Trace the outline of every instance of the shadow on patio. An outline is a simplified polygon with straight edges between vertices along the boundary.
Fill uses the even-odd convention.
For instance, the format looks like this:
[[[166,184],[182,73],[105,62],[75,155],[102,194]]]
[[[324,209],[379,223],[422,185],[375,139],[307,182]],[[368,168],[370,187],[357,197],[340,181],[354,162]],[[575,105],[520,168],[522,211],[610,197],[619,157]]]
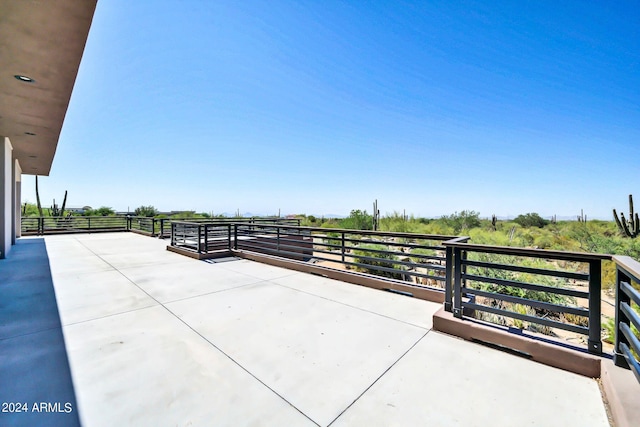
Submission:
[[[76,402],[54,289],[44,238],[19,240],[13,250],[11,258],[0,263],[0,376],[2,383],[0,390],[0,400],[3,406],[0,416],[0,424],[4,426],[22,425],[77,426],[79,422]],[[16,410],[21,412],[8,412]]]

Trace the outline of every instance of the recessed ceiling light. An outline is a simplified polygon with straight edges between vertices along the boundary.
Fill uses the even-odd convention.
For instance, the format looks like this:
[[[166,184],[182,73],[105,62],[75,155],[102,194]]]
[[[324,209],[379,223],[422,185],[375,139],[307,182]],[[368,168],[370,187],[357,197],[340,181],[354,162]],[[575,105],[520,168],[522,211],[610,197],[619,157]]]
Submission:
[[[25,135],[34,136],[36,136],[36,134],[32,132],[24,132]]]
[[[20,81],[30,83],[32,83],[36,81],[27,76],[21,75],[14,75],[15,78]]]

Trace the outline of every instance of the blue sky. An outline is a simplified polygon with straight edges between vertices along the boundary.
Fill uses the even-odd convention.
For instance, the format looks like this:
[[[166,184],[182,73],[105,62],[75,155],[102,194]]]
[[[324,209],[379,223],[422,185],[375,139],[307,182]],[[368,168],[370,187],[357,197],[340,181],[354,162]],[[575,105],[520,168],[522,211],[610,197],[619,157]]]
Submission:
[[[611,218],[611,207],[627,210],[627,194],[640,195],[640,7],[633,1],[406,2],[402,1],[143,1],[99,0],[50,176],[41,178],[41,199],[46,206],[69,190],[68,206],[110,206],[119,211],[151,204],[162,210],[186,209],[218,213],[224,212],[346,214],[352,209],[368,209],[376,198],[382,214],[399,211],[432,217],[468,209],[486,216],[537,212],[543,215],[576,216],[582,208],[589,217]],[[34,177],[24,177],[22,198],[35,202]]]

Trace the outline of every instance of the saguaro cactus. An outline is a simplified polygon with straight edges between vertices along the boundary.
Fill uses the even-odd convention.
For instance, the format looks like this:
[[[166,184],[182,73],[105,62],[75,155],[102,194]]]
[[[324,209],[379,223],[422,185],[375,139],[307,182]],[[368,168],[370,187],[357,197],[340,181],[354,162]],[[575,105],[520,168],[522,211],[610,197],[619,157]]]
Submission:
[[[50,209],[51,216],[54,217],[64,217],[64,213],[66,204],[67,196],[67,191],[65,191],[65,194],[61,210],[56,203],[54,198],[53,200],[53,204]]]
[[[35,184],[36,196],[37,206],[38,212],[40,217],[43,217],[43,213],[40,200],[38,182],[38,177],[36,174],[35,180]]]
[[[63,202],[61,209],[59,209],[57,204],[53,198],[53,204],[49,210],[50,215],[54,217],[63,217],[64,215],[67,198],[68,193],[69,192],[65,191]],[[44,216],[40,200],[38,182],[38,177],[37,174],[35,180],[36,198],[38,211],[40,218]]]
[[[376,231],[378,230],[379,226],[380,213],[378,207],[377,199],[376,199],[373,204],[373,219],[372,217],[373,225],[373,230]]]
[[[637,237],[640,233],[640,219],[638,213],[634,213],[633,200],[631,193],[629,196],[629,207],[630,211],[628,220],[625,218],[624,213],[621,212],[619,218],[615,208],[613,211],[614,218],[619,229],[622,233],[628,237],[633,238]]]

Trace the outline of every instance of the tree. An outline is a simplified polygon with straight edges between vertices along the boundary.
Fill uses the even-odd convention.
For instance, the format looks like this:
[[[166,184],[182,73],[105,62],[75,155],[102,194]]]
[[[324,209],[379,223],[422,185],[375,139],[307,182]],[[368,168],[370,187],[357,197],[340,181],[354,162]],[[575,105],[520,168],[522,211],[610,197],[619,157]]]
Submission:
[[[526,214],[522,214],[515,218],[514,221],[515,222],[523,227],[535,227],[542,228],[550,223],[550,221],[544,219],[537,213],[528,213]]]
[[[22,217],[35,217],[39,216],[39,213],[36,205],[32,203],[25,202],[22,208]]]
[[[114,215],[115,211],[111,208],[109,207],[103,206],[97,209],[85,209],[83,215],[84,216],[105,216]]]
[[[366,210],[364,211],[356,210],[352,210],[349,216],[340,221],[340,227],[346,229],[367,230],[371,230],[373,227],[373,216],[368,214]]]
[[[135,209],[134,213],[136,216],[153,217],[158,214],[158,210],[153,206],[149,205],[150,206],[141,206]]]
[[[447,216],[442,216],[441,219],[445,224],[453,229],[456,235],[464,230],[468,230],[480,226],[479,213],[480,212],[463,210],[460,213],[456,212],[454,214]]]

